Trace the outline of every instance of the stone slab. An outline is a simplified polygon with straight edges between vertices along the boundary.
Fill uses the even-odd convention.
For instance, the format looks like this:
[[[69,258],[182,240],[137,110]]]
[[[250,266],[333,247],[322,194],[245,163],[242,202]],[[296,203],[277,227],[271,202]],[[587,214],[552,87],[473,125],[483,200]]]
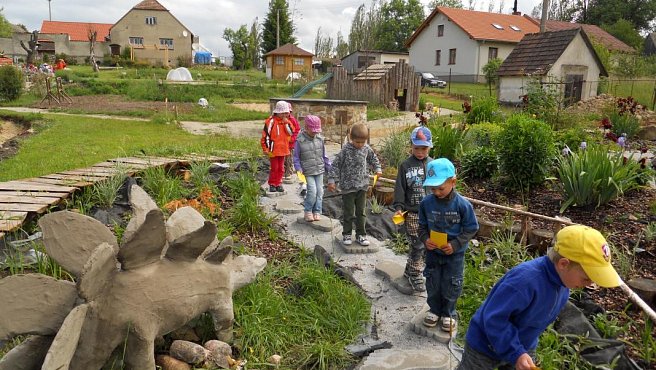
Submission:
[[[413,332],[419,335],[422,335],[433,339],[441,343],[448,343],[451,337],[455,338],[457,334],[457,326],[451,334],[442,330],[440,321],[435,327],[430,328],[423,325],[423,320],[429,308],[427,304],[415,315],[411,321],[410,326]]]
[[[276,197],[280,197],[287,194],[287,192],[286,191],[280,192],[269,192],[267,189],[266,193],[266,197],[274,198]]]
[[[368,246],[361,246],[354,240],[352,246],[347,246],[343,245],[342,240],[342,236],[337,234],[334,238],[334,243],[338,245],[343,249],[345,253],[350,254],[360,254],[375,253],[379,251],[379,249],[375,242],[369,237],[370,245]]]
[[[383,277],[389,280],[391,285],[401,293],[407,295],[421,295],[421,292],[415,292],[409,283],[408,279],[403,275],[404,273],[405,266],[389,260],[384,260],[375,265],[375,274]]]
[[[457,362],[446,355],[437,351],[416,349],[417,350],[399,349],[393,348],[378,350],[370,354],[355,370],[405,370],[409,369],[422,370],[449,370],[455,366]]]
[[[294,184],[296,182],[293,178],[289,177],[290,178],[283,178],[283,183],[288,184]]]
[[[303,207],[298,202],[294,202],[287,200],[281,200],[276,203],[274,207],[277,212],[284,214],[291,214],[302,213],[303,211]]]
[[[305,221],[304,216],[297,217],[297,222],[300,224],[305,224],[315,229],[322,231],[332,231],[334,227],[333,220],[327,217],[322,216],[320,220],[311,222]]]

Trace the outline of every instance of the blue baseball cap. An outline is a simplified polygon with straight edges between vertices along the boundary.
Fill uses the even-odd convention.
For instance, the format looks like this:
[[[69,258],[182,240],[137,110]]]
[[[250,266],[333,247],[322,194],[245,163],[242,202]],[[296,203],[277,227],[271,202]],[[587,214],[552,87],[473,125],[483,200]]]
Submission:
[[[433,147],[431,131],[427,127],[421,126],[414,129],[411,134],[411,141],[413,145],[420,146],[425,146],[431,148]]]
[[[438,158],[428,163],[426,170],[426,178],[423,184],[424,187],[436,187],[442,185],[446,180],[455,176],[456,174],[455,168],[451,161],[446,158]]]

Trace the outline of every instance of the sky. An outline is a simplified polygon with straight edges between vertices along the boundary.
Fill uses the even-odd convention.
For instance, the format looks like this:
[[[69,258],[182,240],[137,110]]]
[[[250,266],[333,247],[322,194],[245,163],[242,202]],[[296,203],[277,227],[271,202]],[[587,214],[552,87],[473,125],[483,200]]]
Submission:
[[[157,0],[192,32],[200,37],[200,43],[212,52],[214,56],[230,56],[231,52],[227,43],[222,37],[225,28],[236,30],[243,24],[249,29],[256,17],[262,25],[268,10],[268,0]],[[43,20],[49,20],[49,5],[53,21],[105,23],[113,24],[142,0],[120,0],[100,1],[78,0],[0,0],[0,7],[5,18],[12,23],[25,25],[29,31],[40,29]],[[319,26],[324,36],[331,36],[335,41],[339,30],[347,40],[353,18],[358,6],[364,3],[368,9],[372,0],[288,0],[290,10],[296,29],[295,36],[300,47],[310,52],[314,51],[314,41]],[[495,3],[494,10],[498,11],[500,1],[504,1],[504,13],[510,13],[514,0],[476,0],[475,10],[488,11],[490,1]],[[519,12],[530,14],[532,10],[542,0],[518,0]],[[425,6],[431,0],[420,0]],[[463,4],[469,4],[468,0],[464,0]],[[425,14],[430,14],[425,7]]]

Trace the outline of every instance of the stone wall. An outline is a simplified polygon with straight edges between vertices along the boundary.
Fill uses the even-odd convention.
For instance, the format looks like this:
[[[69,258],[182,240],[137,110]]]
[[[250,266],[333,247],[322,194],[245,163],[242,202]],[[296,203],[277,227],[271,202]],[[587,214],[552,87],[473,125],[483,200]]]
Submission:
[[[367,123],[367,101],[361,101],[336,100],[320,99],[282,98],[270,98],[270,110],[273,111],[276,103],[282,99],[292,104],[293,108],[293,114],[299,121],[303,128],[303,122],[301,118],[309,114],[315,115],[321,118],[322,126],[322,135],[327,139],[336,142],[342,142],[350,126],[356,123]]]

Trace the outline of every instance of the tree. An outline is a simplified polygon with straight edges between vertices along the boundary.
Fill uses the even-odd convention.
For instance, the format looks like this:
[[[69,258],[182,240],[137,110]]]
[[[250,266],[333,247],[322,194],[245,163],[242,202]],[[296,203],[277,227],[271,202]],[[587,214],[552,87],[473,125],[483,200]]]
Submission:
[[[338,31],[337,36],[337,41],[335,49],[336,57],[340,59],[344,57],[349,54],[349,46],[347,42],[344,39],[341,33],[341,31]]]
[[[4,9],[5,8],[0,8],[0,37],[7,38],[11,37],[13,32],[11,24],[8,22],[2,13]]]
[[[332,37],[328,36],[324,36],[322,33],[321,27],[318,27],[316,36],[315,41],[314,53],[317,58],[331,58],[333,51],[333,41]]]
[[[620,19],[612,25],[601,24],[601,28],[607,32],[614,36],[628,45],[638,50],[642,49],[643,43],[643,39],[638,32],[628,20]]]
[[[25,46],[24,42],[21,39],[20,43],[21,47],[27,52],[26,62],[26,66],[27,65],[33,64],[36,53],[36,51],[38,44],[38,31],[34,30],[32,33],[28,42],[29,47]]]
[[[381,9],[382,21],[377,30],[376,37],[376,49],[388,51],[406,51],[405,42],[420,25],[424,19],[423,5],[418,0],[391,0],[390,2],[384,3]]]
[[[290,43],[294,44],[296,40],[293,35],[295,28],[289,12],[288,2],[285,0],[270,0],[269,5],[269,9],[263,25],[261,49],[263,55],[281,46]],[[277,42],[279,35],[279,45]]]
[[[97,40],[97,31],[94,27],[90,26],[89,27],[87,31],[87,34],[89,42],[90,62],[92,66],[93,71],[95,72],[99,72],[99,68],[95,57],[95,44]]]
[[[382,21],[380,4],[375,0],[373,0],[370,8],[367,12],[366,6],[362,5],[358,8],[352,22],[348,44],[350,53],[359,50],[369,50],[375,48],[376,39],[375,37]]]
[[[554,20],[570,22],[576,18],[579,13],[582,13],[583,6],[582,2],[575,0],[550,0],[548,15],[548,20]],[[541,18],[542,8],[542,2],[533,8],[531,15],[535,18]]]
[[[260,45],[262,41],[262,35],[258,22],[257,16],[251,26],[251,30],[249,35],[248,46],[248,56],[251,61],[251,65],[259,69],[262,60],[260,50]]]
[[[252,60],[248,56],[250,36],[248,31],[246,25],[241,25],[237,31],[227,28],[224,30],[223,37],[229,44],[233,55],[233,65],[238,69],[244,70],[253,67]]]
[[[490,89],[491,91],[491,86],[495,84],[498,80],[498,76],[497,73],[502,63],[502,60],[498,58],[494,58],[490,60],[482,68],[484,75]]]
[[[451,8],[455,8],[462,9],[463,7],[462,0],[432,0],[428,5],[428,7],[431,11],[437,7],[439,6]]]
[[[575,20],[578,22],[592,24],[600,26],[603,24],[612,25],[621,19],[625,19],[632,24],[634,28],[640,32],[650,32],[656,28],[656,25],[652,22],[656,17],[656,0],[589,0],[584,17],[580,16]]]

